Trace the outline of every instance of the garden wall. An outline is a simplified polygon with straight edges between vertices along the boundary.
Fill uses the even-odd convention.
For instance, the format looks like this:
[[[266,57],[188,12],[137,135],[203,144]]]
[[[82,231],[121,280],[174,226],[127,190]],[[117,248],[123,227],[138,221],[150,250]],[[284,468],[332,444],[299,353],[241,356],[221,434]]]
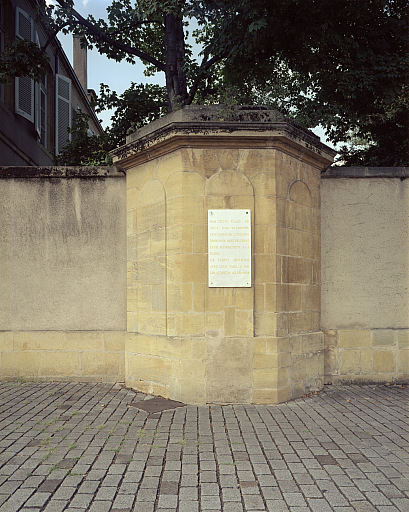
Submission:
[[[407,381],[409,372],[409,182],[409,168],[330,168],[322,177],[322,326],[325,342],[325,379],[327,383],[364,382]]]
[[[112,381],[123,380],[123,355],[126,326],[126,266],[125,177],[111,168],[38,168],[34,167],[0,169],[0,273],[0,374],[3,379],[19,376],[41,378]]]

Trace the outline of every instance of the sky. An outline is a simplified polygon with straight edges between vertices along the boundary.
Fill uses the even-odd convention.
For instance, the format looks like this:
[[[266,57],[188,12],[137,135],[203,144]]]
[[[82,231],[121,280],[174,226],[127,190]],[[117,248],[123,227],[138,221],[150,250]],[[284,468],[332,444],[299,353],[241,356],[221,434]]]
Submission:
[[[133,65],[125,62],[118,62],[108,59],[104,55],[100,55],[96,49],[88,50],[87,58],[88,70],[88,89],[94,89],[98,95],[101,83],[108,85],[110,89],[120,94],[129,87],[131,82],[140,83],[155,83],[161,85],[165,85],[165,80],[164,73],[161,72],[152,77],[145,77],[143,73],[144,68],[143,64],[138,61]],[[92,14],[96,19],[106,17],[106,7],[111,4],[111,0],[75,0],[75,7],[78,12],[86,18],[88,14]],[[72,34],[65,35],[61,33],[57,35],[68,58],[72,65]],[[103,127],[109,126],[113,111],[106,111],[98,115]],[[319,127],[311,131],[320,137],[321,141],[333,148],[333,144],[326,140],[323,129]],[[54,0],[46,0],[51,4]]]
[[[143,73],[144,68],[143,64],[138,61],[133,65],[126,62],[117,62],[109,59],[105,56],[98,53],[96,49],[88,50],[87,56],[88,74],[88,89],[94,89],[98,95],[100,88],[100,82],[108,85],[110,89],[120,94],[129,87],[131,82],[140,83],[156,83],[160,85],[165,85],[165,78],[163,73],[158,73],[152,77],[145,77]],[[106,6],[110,4],[112,0],[75,0],[75,7],[78,12],[85,17],[91,13],[96,19],[105,17],[106,13]],[[72,65],[72,35],[59,33],[58,37],[69,60]],[[98,118],[102,120],[103,127],[109,126],[110,121],[113,111],[106,111],[98,114]]]

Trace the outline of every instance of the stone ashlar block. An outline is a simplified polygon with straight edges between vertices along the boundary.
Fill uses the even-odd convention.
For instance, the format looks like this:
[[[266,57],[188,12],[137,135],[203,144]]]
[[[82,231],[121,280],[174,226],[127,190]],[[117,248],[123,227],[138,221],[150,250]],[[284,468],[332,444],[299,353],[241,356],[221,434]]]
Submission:
[[[199,378],[204,379],[206,372],[206,367],[204,363],[198,359],[197,360],[191,359],[181,359],[180,364],[180,374],[181,378],[194,379]]]
[[[146,354],[146,355],[150,354],[150,345],[151,337],[147,335],[127,333],[125,341],[125,352],[131,354],[139,353],[142,354]]]
[[[360,350],[344,350],[340,353],[339,360],[339,372],[342,374],[350,374],[355,375],[360,373]]]
[[[371,349],[363,349],[360,351],[361,367],[361,372],[365,374],[369,374],[371,373],[373,369],[372,360],[372,353],[373,353]]]
[[[258,233],[258,229],[257,229],[259,225],[271,225],[275,226],[277,222],[276,219],[276,198],[273,196],[260,195],[256,197],[255,206],[254,222],[256,226],[255,234],[257,239]]]
[[[290,353],[286,352],[280,352],[282,353],[264,354],[254,354],[253,361],[253,368],[258,369],[273,369],[287,367],[291,364],[291,357]]]
[[[180,388],[180,393],[177,399],[185,403],[193,403],[204,404],[208,402],[206,391],[207,380],[203,378],[180,378],[178,384]]]
[[[175,337],[157,336],[150,336],[150,355],[166,358],[173,359],[179,359],[181,356],[181,342],[180,338]]]
[[[205,313],[188,313],[183,315],[182,320],[182,330],[181,335],[184,336],[188,335],[195,336],[203,336],[205,331]]]
[[[0,333],[0,352],[10,352],[14,350],[14,332],[10,331],[3,331],[1,332]]]
[[[125,345],[126,333],[123,331],[111,331],[103,333],[104,345],[104,351],[114,351],[123,352],[125,349]]]
[[[139,379],[146,382],[153,382],[164,385],[167,385],[172,372],[172,361],[161,357],[156,357],[136,354],[134,355],[128,356],[128,374],[127,379]]]
[[[404,375],[409,376],[409,350],[400,350],[397,355],[397,370],[399,375]]]
[[[83,352],[81,355],[81,374],[84,375],[116,376],[122,373],[122,369],[120,367],[121,358],[119,353],[104,353],[102,354],[98,352]]]
[[[340,330],[338,333],[338,343],[340,348],[357,348],[370,348],[370,330]]]
[[[236,335],[241,336],[248,337],[253,336],[254,331],[253,314],[252,310],[248,311],[238,310],[236,308]]]
[[[65,332],[59,331],[16,331],[14,334],[14,350],[19,351],[34,350],[38,351],[47,350],[60,350],[64,348],[65,336]],[[102,338],[99,333],[100,342],[100,346],[102,346]],[[80,336],[76,335],[80,338]]]
[[[288,253],[290,256],[301,257],[304,251],[303,232],[293,229],[288,229]]]
[[[395,358],[394,354],[392,352],[385,350],[377,350],[373,352],[373,371],[376,373],[393,373],[396,371]]]
[[[40,376],[46,376],[69,377],[80,374],[80,354],[77,352],[40,352]],[[98,352],[98,358],[100,358],[102,354]],[[116,372],[118,374],[118,367]]]
[[[256,336],[268,336],[277,333],[278,327],[278,316],[276,313],[264,312],[255,312],[255,332]]]
[[[253,403],[262,404],[273,404],[285,402],[292,398],[292,390],[291,386],[287,386],[282,388],[276,389],[254,389],[253,394]]]
[[[277,269],[276,262],[276,258],[269,254],[256,254],[253,259],[254,259],[254,284],[262,284],[272,282],[276,282]]]
[[[224,335],[227,336],[235,336],[236,332],[236,308],[234,307],[225,307],[224,310]]]
[[[253,385],[254,389],[272,389],[283,388],[289,385],[288,378],[289,380],[289,372],[288,368],[268,369],[261,369],[255,368],[253,371]]]
[[[371,342],[372,347],[393,347],[396,343],[396,331],[392,329],[373,329],[372,332],[372,344]]]
[[[396,331],[397,339],[398,344],[399,348],[409,348],[409,329],[401,329]]]
[[[3,352],[1,355],[1,359],[2,377],[39,377],[39,366],[40,355],[39,351],[33,352],[26,351],[28,352]]]
[[[274,172],[260,172],[251,178],[252,185],[255,191],[255,195],[258,202],[264,196],[276,196],[276,178]]]

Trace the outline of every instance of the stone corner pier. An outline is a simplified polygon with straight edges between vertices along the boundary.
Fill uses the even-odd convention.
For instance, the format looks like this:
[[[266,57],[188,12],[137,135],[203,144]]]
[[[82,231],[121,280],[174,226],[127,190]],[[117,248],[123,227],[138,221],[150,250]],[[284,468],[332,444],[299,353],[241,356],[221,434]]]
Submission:
[[[126,172],[127,194],[127,252],[128,256],[127,337],[125,351],[125,384],[141,391],[195,404],[216,403],[279,403],[322,388],[324,379],[324,349],[320,318],[320,175],[332,162],[335,153],[310,132],[287,120],[276,111],[263,107],[227,107],[217,105],[185,107],[139,130],[128,138],[126,144],[113,152],[115,167]]]

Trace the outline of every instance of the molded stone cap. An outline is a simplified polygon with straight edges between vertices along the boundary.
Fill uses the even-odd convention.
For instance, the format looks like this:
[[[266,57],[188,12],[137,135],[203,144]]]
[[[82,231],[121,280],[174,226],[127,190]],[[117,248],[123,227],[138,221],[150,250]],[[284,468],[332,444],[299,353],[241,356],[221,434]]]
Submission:
[[[124,177],[123,173],[119,172],[112,166],[99,166],[97,167],[89,166],[9,166],[0,166],[0,179],[21,178],[27,179],[28,178],[78,178],[82,179],[97,178],[111,178]]]
[[[335,166],[328,169],[322,174],[322,178],[326,179],[333,178],[350,178],[354,179],[359,178],[396,178],[405,179],[409,178],[409,167],[372,167],[354,166],[350,167],[342,166]]]
[[[259,140],[264,147],[266,139],[287,140],[291,145],[300,147],[316,155],[322,160],[327,162],[327,166],[331,164],[336,153],[333,149],[320,142],[320,138],[310,131],[287,119],[278,111],[265,106],[239,106],[229,107],[225,105],[189,105],[171,113],[141,128],[127,137],[126,144],[112,151],[114,162],[117,165],[128,159],[170,139],[176,137],[189,138],[189,143],[196,144],[195,139],[216,138],[234,138]]]

